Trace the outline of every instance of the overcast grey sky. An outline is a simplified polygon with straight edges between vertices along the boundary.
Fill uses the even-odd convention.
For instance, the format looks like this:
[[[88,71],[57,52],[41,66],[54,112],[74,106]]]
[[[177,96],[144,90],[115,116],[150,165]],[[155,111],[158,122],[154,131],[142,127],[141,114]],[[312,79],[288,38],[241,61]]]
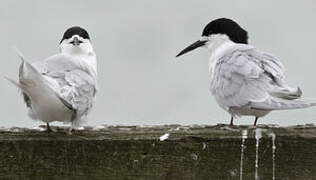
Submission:
[[[79,25],[87,29],[90,35],[98,57],[99,89],[94,108],[88,119],[88,125],[105,124],[206,124],[229,123],[230,116],[216,104],[209,90],[208,59],[210,55],[205,49],[200,49],[178,59],[174,59],[177,53],[192,42],[200,38],[203,27],[211,20],[222,17],[232,18],[249,32],[250,44],[275,55],[283,62],[287,70],[287,81],[293,86],[300,86],[303,91],[303,96],[316,97],[316,73],[315,69],[316,63],[316,1],[309,0],[303,1],[276,1],[272,0],[260,1],[247,0],[237,1],[216,1],[204,0],[198,1],[168,0],[150,1],[146,0],[130,1],[121,0],[89,1],[82,0],[48,1],[32,0],[28,1],[12,0],[2,0],[0,8],[0,40],[1,55],[0,68],[1,76],[17,77],[20,62],[12,47],[17,46],[30,61],[43,59],[58,52],[58,45],[64,31],[72,25]],[[27,118],[25,105],[16,88],[4,79],[0,77],[0,111],[1,115],[0,126],[33,126],[39,124]],[[316,123],[316,107],[302,110],[274,112],[259,121],[259,123],[289,125],[311,123]],[[253,118],[243,117],[235,121],[236,124],[253,124]]]

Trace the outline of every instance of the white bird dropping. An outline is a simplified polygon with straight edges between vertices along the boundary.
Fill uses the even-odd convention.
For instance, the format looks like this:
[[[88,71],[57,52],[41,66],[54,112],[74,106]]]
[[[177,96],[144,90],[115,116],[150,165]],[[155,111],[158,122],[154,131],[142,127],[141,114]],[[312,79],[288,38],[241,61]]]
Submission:
[[[248,131],[249,130],[246,129],[242,130],[242,140],[241,149],[241,153],[240,168],[240,180],[242,180],[243,176],[243,162],[244,152],[245,146],[244,144],[248,136]]]
[[[270,132],[272,133],[269,133],[270,138],[271,136],[272,142],[272,154],[273,168],[273,175],[272,179],[275,180],[275,153],[276,147],[275,142],[276,136],[274,132]]]
[[[256,153],[255,168],[255,180],[258,180],[259,178],[258,173],[258,169],[259,153],[259,142],[262,137],[262,129],[258,128],[256,128],[255,131],[256,147]]]
[[[160,141],[165,141],[167,138],[168,140],[168,138],[170,134],[168,133],[165,134],[161,136],[160,135],[160,139],[159,137]]]

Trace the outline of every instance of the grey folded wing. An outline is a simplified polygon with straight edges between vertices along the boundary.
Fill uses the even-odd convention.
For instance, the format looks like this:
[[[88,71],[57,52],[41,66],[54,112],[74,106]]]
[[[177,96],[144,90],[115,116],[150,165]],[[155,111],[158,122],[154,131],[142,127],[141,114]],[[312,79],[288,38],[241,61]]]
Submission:
[[[87,114],[90,109],[91,109],[96,92],[96,79],[92,76],[75,61],[70,57],[66,55],[59,54],[51,57],[43,61],[37,61],[32,64],[49,82],[53,82],[49,84],[66,107],[67,107],[75,112],[75,117],[73,118],[78,118]]]
[[[90,109],[91,109],[96,92],[96,83],[94,79],[87,72],[77,69],[78,70],[73,70],[66,73],[64,81],[60,83],[65,83],[62,89],[61,90],[61,95],[67,102],[71,104],[74,109],[76,109],[77,116],[79,116],[86,115]]]
[[[66,54],[57,54],[52,56],[51,56],[44,60],[36,61],[32,63],[32,67],[33,66],[41,73],[45,75],[46,74],[51,72],[66,71],[77,69],[82,69],[82,68],[79,63],[75,59],[70,56]]]
[[[244,46],[242,45],[232,50],[228,53],[220,58],[216,65],[216,67],[213,71],[213,79],[211,85],[211,90],[221,106],[225,108],[242,106],[251,104],[272,103],[265,106],[260,106],[260,108],[267,107],[272,108],[277,108],[275,102],[270,100],[271,98],[294,99],[300,97],[302,91],[289,87],[284,80],[284,66],[274,57],[249,46]]]

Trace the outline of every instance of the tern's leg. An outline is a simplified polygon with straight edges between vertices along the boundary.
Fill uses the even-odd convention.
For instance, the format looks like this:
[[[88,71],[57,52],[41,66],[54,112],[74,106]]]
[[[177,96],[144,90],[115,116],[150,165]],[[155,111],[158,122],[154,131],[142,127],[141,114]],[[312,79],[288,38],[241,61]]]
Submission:
[[[47,127],[46,132],[48,133],[52,132],[52,128],[51,130],[49,123],[47,123]]]
[[[258,117],[255,117],[254,127],[255,126],[256,128],[257,124]]]
[[[234,120],[233,116],[231,117],[230,126],[233,126],[233,120]]]

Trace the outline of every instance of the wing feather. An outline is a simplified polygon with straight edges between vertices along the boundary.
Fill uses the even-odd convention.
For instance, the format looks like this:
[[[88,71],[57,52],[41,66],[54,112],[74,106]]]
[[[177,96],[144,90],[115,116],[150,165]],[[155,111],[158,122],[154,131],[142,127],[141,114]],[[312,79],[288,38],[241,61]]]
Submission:
[[[254,108],[270,109],[266,102],[275,102],[278,98],[281,99],[287,100],[292,99],[296,99],[300,97],[302,93],[299,89],[291,88],[287,85],[284,79],[284,67],[281,62],[271,55],[260,51],[252,47],[244,45],[240,49],[240,45],[228,52],[218,60],[213,71],[213,75],[211,85],[211,90],[217,101],[223,109],[228,109],[230,107],[238,107],[246,105],[253,104]],[[269,107],[272,108],[277,108],[278,105]],[[266,104],[261,106],[260,103]],[[283,100],[279,102],[283,104]]]
[[[80,117],[86,115],[89,110],[91,109],[95,95],[96,89],[96,81],[86,68],[83,68],[81,64],[70,56],[63,54],[58,54],[53,56],[52,56],[45,60],[32,63],[32,64],[50,83],[50,85],[55,91],[58,96],[67,107],[69,107],[76,112],[76,117]]]

